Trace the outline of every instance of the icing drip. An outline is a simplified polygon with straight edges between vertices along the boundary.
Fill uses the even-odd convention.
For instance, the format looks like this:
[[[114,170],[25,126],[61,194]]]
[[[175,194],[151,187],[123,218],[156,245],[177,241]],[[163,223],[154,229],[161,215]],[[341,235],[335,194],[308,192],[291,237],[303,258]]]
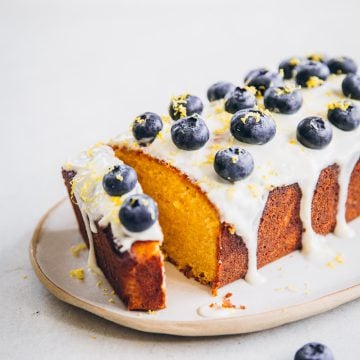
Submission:
[[[209,142],[200,150],[189,152],[179,150],[172,142],[170,132],[172,121],[163,116],[164,127],[158,138],[148,147],[140,148],[130,133],[121,135],[110,142],[114,145],[123,145],[145,152],[174,166],[195,181],[218,209],[222,221],[232,225],[247,247],[249,263],[246,279],[250,282],[256,282],[260,279],[256,265],[257,237],[259,223],[269,192],[274,188],[298,183],[302,191],[301,210],[300,216],[306,231],[303,235],[304,253],[313,255],[326,253],[325,238],[315,233],[311,225],[311,205],[318,178],[322,170],[336,162],[341,168],[339,180],[340,194],[336,233],[341,236],[350,232],[345,220],[345,206],[349,179],[353,167],[359,157],[360,127],[349,133],[333,127],[333,139],[327,147],[321,150],[307,149],[296,141],[296,127],[303,118],[310,116],[319,116],[327,121],[328,103],[345,99],[340,91],[343,76],[331,76],[322,86],[311,89],[300,89],[303,99],[303,105],[297,113],[290,115],[271,113],[277,125],[277,133],[271,141],[261,146],[242,143],[234,139],[229,130],[232,115],[225,112],[223,100],[212,102],[206,107],[202,116],[206,122],[211,134]],[[249,177],[233,185],[219,178],[213,168],[213,161],[216,151],[231,146],[238,146],[247,150],[252,154],[255,164],[255,169]],[[297,85],[291,79],[286,85],[293,88]],[[263,105],[259,99],[258,107],[262,109]],[[350,100],[359,105],[360,101]]]
[[[83,209],[79,207],[81,212],[82,218],[84,222],[88,239],[89,241],[89,252],[87,265],[89,269],[93,272],[98,275],[103,275],[103,274],[101,270],[97,265],[97,263],[94,248],[93,237],[92,232],[96,232],[97,231],[92,231],[91,227],[91,223]],[[78,204],[78,199],[77,202]]]
[[[345,215],[346,211],[346,204],[348,193],[348,185],[350,182],[351,175],[354,168],[360,156],[360,152],[356,152],[351,159],[347,161],[342,160],[337,162],[340,167],[339,182],[340,186],[338,208],[336,221],[336,225],[334,233],[336,236],[343,237],[347,238],[355,236],[355,232],[350,227],[347,223]]]
[[[137,233],[132,233],[128,231],[122,226],[118,215],[121,204],[129,195],[142,193],[142,189],[139,183],[132,191],[120,197],[114,197],[107,194],[104,189],[102,183],[103,176],[115,166],[124,163],[116,157],[111,147],[101,144],[97,144],[91,148],[82,152],[74,159],[63,166],[64,170],[77,172],[72,181],[72,191],[81,212],[89,241],[89,249],[88,268],[98,274],[102,274],[101,270],[97,267],[93,241],[93,233],[97,233],[96,223],[103,228],[105,228],[110,225],[114,239],[114,243],[118,251],[122,252],[129,251],[133,243],[137,241],[162,241],[163,235],[158,221],[150,228],[145,231]]]

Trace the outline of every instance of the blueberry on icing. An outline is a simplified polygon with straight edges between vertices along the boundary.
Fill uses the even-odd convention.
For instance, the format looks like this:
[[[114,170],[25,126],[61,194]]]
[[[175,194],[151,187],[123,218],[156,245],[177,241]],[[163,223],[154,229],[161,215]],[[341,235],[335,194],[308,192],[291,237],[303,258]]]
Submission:
[[[350,131],[354,130],[359,126],[360,122],[360,108],[353,103],[349,101],[344,101],[340,102],[330,103],[328,106],[328,112],[327,116],[329,121],[335,126],[340,129],[346,131]]]
[[[169,107],[169,115],[173,120],[177,120],[192,115],[196,113],[201,115],[203,108],[203,104],[200,98],[196,96],[188,94],[181,94],[183,95],[176,96],[172,98]]]
[[[327,61],[327,66],[328,66],[331,73],[336,74],[343,74],[354,73],[354,75],[357,71],[357,65],[354,60],[348,57],[336,57],[338,58],[333,58]]]
[[[313,149],[321,149],[327,146],[330,142],[332,138],[332,129],[330,124],[322,119],[323,118],[312,116],[314,117],[308,117],[304,119],[298,124],[297,131],[297,140],[306,147]]]
[[[105,192],[111,196],[121,196],[129,192],[134,189],[137,183],[137,175],[134,169],[126,165],[115,165],[108,173],[104,175],[103,180],[103,185]]]
[[[189,151],[193,150],[197,150],[204,146],[210,137],[210,133],[208,128],[206,124],[202,118],[197,114],[195,114],[179,120],[174,123],[171,128],[171,133],[172,139],[175,145],[180,149]]]
[[[283,72],[283,75],[284,79],[289,79],[293,78],[294,74],[294,70],[302,61],[302,59],[298,57],[292,57],[282,61],[279,65],[279,72]]]
[[[299,65],[296,69],[296,83],[301,86],[310,88],[320,86],[328,77],[330,72],[328,66],[320,62],[316,61],[311,61],[311,60]]]
[[[233,114],[240,110],[249,108],[253,108],[256,104],[256,98],[254,94],[245,88],[236,87],[232,92],[228,93],[225,99],[225,110],[228,112]]]
[[[263,112],[259,110],[244,109],[239,111],[232,116],[231,122],[230,129],[233,136],[238,140],[246,143],[253,144],[264,144],[271,140],[275,136],[276,130],[276,126],[274,121],[270,116]]]
[[[152,112],[146,112],[136,117],[132,127],[132,131],[135,138],[140,145],[145,146],[151,144],[162,129],[163,128],[163,124],[160,116]]]
[[[267,109],[271,111],[286,114],[291,114],[297,112],[300,108],[303,102],[301,92],[296,89],[291,89],[287,87],[272,87],[267,89],[264,95],[264,104]]]
[[[254,161],[252,156],[247,150],[236,147],[232,147],[230,148],[218,151],[216,154],[214,162],[214,168],[217,174],[221,177],[231,182],[235,182],[244,179],[250,175],[254,168]]]
[[[344,79],[342,83],[342,88],[344,95],[348,97],[353,99],[360,100],[360,76],[355,74],[348,74]]]
[[[138,194],[127,197],[121,207],[119,213],[119,219],[122,224],[128,231],[133,232],[140,232],[144,231],[148,229],[157,221],[158,217],[158,208],[156,202],[150,197],[146,195],[142,194]]]
[[[234,90],[235,86],[235,85],[231,84],[233,83],[221,81],[216,83],[209,87],[207,93],[207,97],[210,102],[222,99],[230,92]]]
[[[248,86],[252,86],[256,88],[258,93],[259,94],[263,95],[266,89],[272,86],[283,86],[283,79],[278,73],[268,70],[264,68],[260,68],[251,71],[246,75],[245,80],[245,84]]]

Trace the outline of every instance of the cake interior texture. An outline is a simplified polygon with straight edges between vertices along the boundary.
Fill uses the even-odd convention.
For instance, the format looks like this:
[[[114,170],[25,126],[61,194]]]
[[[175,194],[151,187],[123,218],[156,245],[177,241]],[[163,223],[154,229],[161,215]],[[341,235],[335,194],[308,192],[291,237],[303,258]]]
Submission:
[[[162,249],[167,259],[173,263],[188,277],[193,277],[202,283],[211,284],[214,292],[218,288],[246,275],[248,263],[248,251],[240,236],[235,233],[231,225],[221,222],[216,208],[196,183],[169,164],[154,158],[140,151],[118,146],[115,150],[116,155],[126,163],[135,168],[144,191],[155,199],[159,205],[160,221],[164,234]],[[300,248],[303,229],[300,213],[301,190],[297,183],[275,188],[270,192],[260,221],[258,233],[257,266],[259,268]],[[317,234],[326,235],[335,229],[339,192],[338,177],[339,167],[335,164],[326,168],[320,173],[312,201],[311,212],[312,227]],[[360,162],[358,161],[353,171],[348,189],[348,195],[346,209],[346,220],[350,221],[360,215]]]

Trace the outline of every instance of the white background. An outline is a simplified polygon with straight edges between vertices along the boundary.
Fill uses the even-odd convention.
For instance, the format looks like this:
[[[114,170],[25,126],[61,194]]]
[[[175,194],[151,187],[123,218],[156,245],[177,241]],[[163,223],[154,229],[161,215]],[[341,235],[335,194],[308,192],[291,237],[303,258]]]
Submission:
[[[226,0],[138,1],[34,1],[0,0],[0,216],[1,222],[0,257],[0,359],[111,359],[165,358],[174,359],[292,359],[296,349],[306,342],[313,340],[325,342],[333,349],[337,359],[359,359],[360,301],[355,301],[323,315],[268,331],[249,335],[212,338],[180,338],[139,333],[113,324],[58,301],[43,288],[31,270],[27,250],[31,235],[38,219],[51,205],[66,194],[59,174],[61,165],[67,158],[100,139],[106,139],[126,129],[135,115],[145,111],[165,112],[171,95],[186,90],[205,98],[206,87],[218,80],[230,80],[238,84],[247,70],[261,65],[274,66],[284,57],[318,51],[334,55],[350,55],[360,63],[359,28],[360,1],[338,1],[230,1]]]

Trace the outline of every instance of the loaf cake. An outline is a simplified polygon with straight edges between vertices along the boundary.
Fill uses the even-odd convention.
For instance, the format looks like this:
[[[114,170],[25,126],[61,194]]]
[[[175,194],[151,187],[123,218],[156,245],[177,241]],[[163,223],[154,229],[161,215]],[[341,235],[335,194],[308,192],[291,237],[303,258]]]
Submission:
[[[85,241],[92,235],[97,262],[121,298],[129,304],[130,292],[125,297],[123,289],[132,279],[126,271],[122,272],[123,263],[136,259],[136,245],[146,247],[145,254],[151,253],[151,263],[142,264],[148,273],[145,280],[137,278],[139,288],[143,289],[142,305],[129,305],[129,309],[155,310],[164,307],[164,274],[161,254],[187,276],[211,287],[214,294],[218,288],[243,277],[252,284],[264,281],[258,269],[300,248],[305,255],[321,252],[326,243],[326,235],[333,232],[340,237],[349,237],[354,233],[347,223],[360,215],[360,109],[360,79],[355,62],[346,57],[327,59],[311,56],[307,58],[291,58],[281,62],[278,73],[261,67],[248,73],[242,88],[226,82],[216,83],[207,90],[209,104],[205,106],[199,97],[186,93],[171,98],[168,115],[162,117],[150,112],[136,116],[131,132],[114,137],[105,145],[94,147],[92,151],[106,148],[112,158],[121,161],[136,170],[139,182],[144,192],[156,201],[159,211],[159,220],[164,236],[160,251],[160,238],[152,234],[133,234],[132,246],[128,247],[128,240],[114,233],[113,224],[105,226],[98,221],[99,214],[79,213],[79,196],[76,192],[73,179],[78,175],[75,161],[64,166],[63,173]],[[90,219],[95,224],[87,232],[84,224]],[[118,212],[122,202],[117,202],[114,211]],[[83,155],[84,164],[90,159]],[[119,277],[110,278],[114,271]],[[101,250],[106,242],[108,250]]]

